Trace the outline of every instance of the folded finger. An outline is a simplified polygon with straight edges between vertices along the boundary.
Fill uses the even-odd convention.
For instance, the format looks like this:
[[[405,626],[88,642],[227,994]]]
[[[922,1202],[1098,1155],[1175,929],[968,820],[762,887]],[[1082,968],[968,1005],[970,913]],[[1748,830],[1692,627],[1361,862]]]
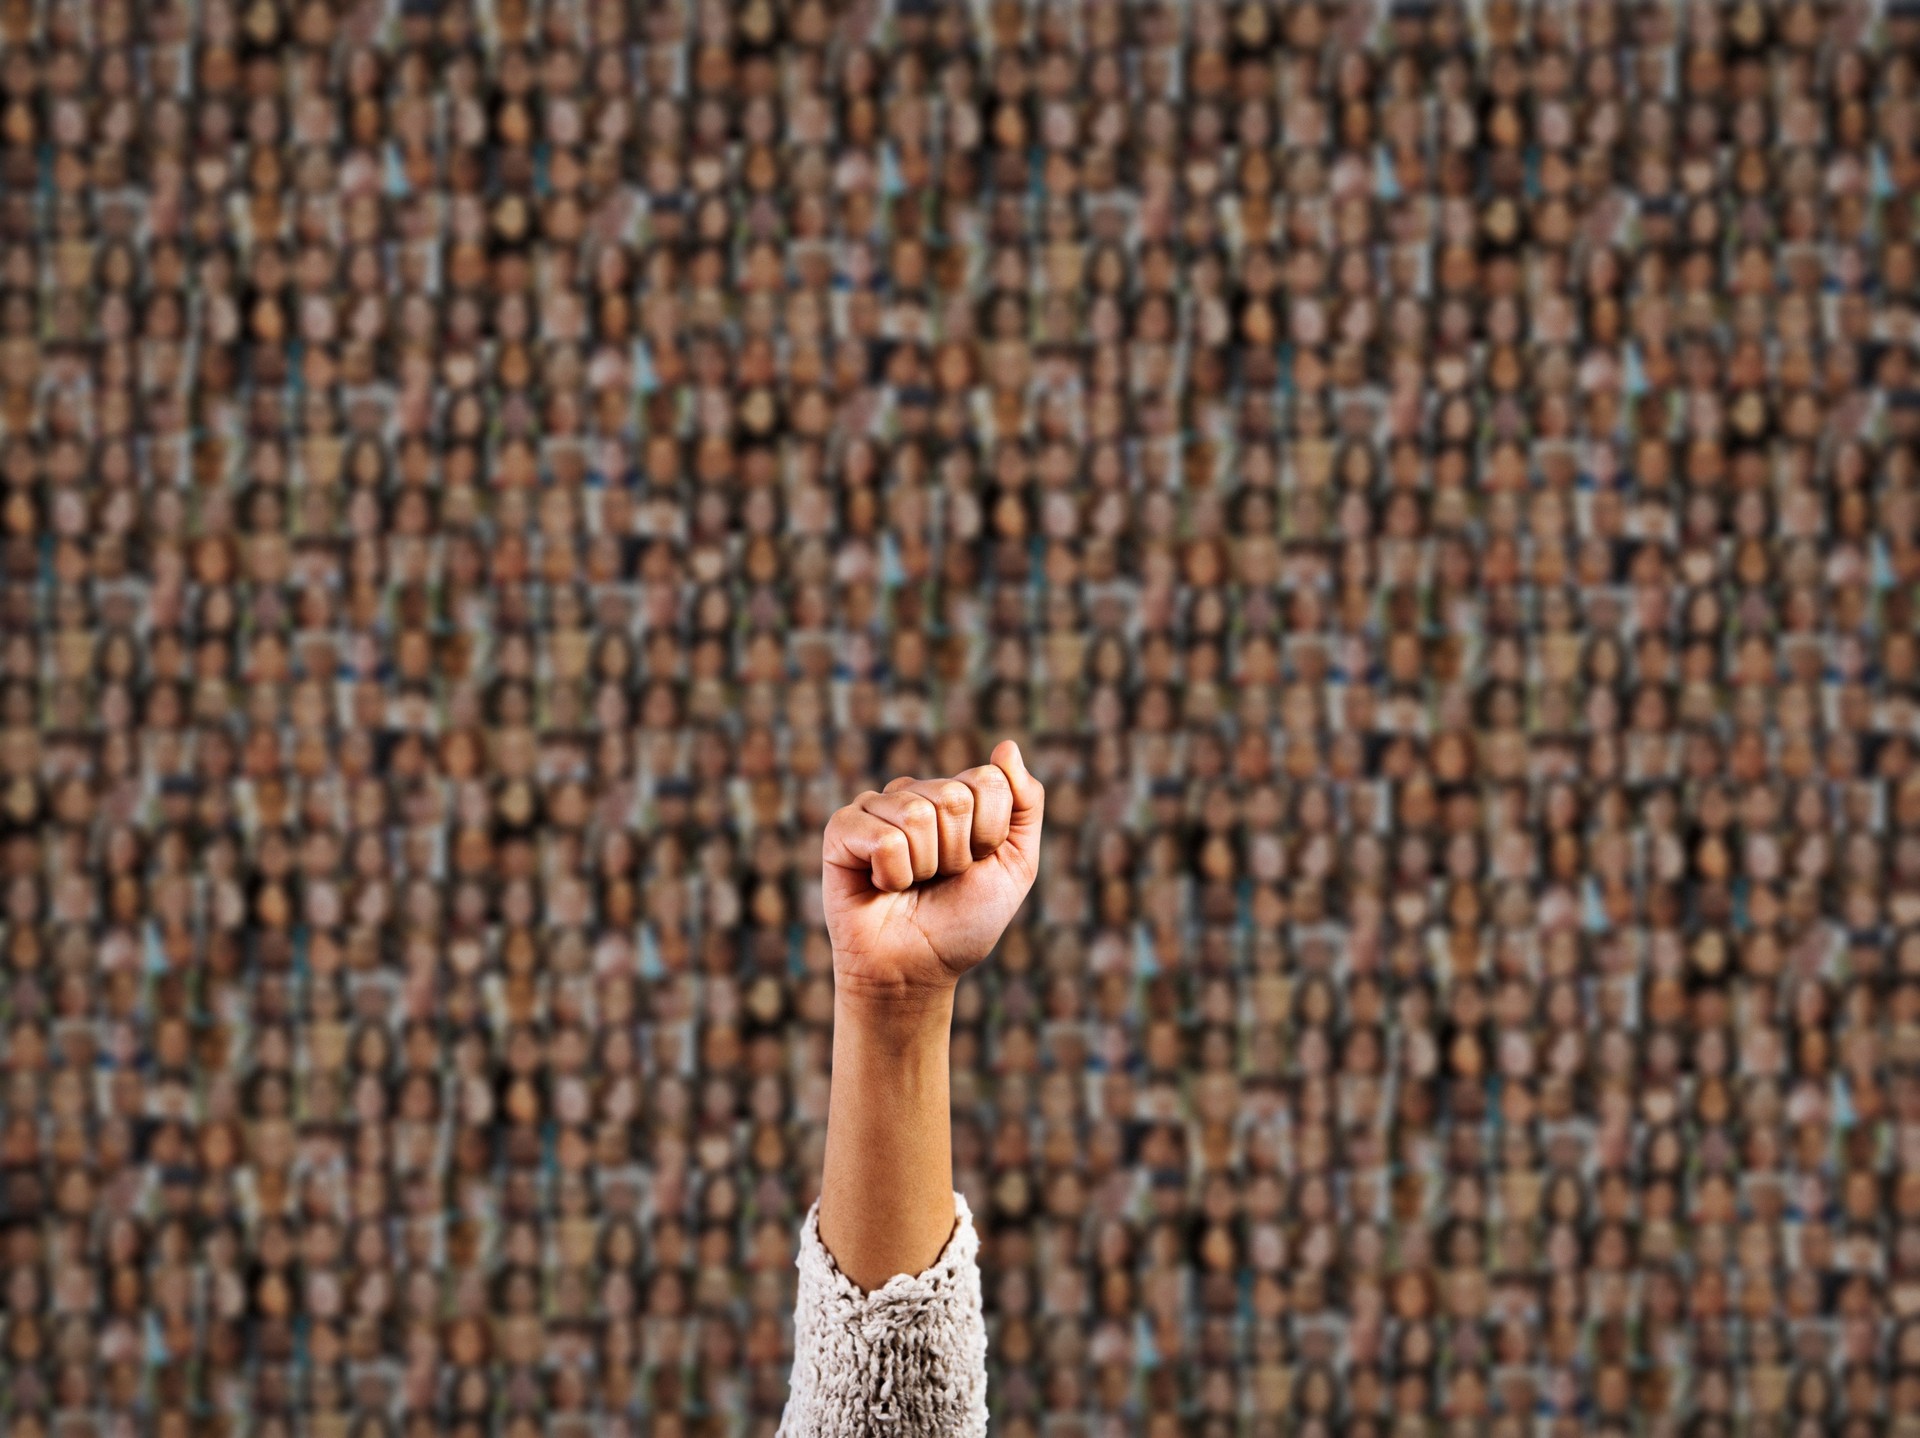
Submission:
[[[919,796],[932,805],[936,816],[938,873],[944,876],[962,872],[973,864],[974,791],[958,779],[917,780],[900,792]]]
[[[1013,799],[1011,787],[1004,770],[990,763],[964,771],[955,777],[973,792],[971,853],[977,860],[994,852],[1007,837],[1012,813]]]
[[[907,837],[914,881],[923,881],[935,876],[939,868],[939,846],[938,817],[934,804],[926,797],[911,790],[897,790],[890,793],[868,795],[861,802],[865,811],[898,828]]]
[[[863,875],[873,888],[885,892],[901,892],[915,881],[908,836],[896,825],[866,811],[858,800],[833,814],[823,839],[823,863],[828,869],[849,874],[856,886]]]

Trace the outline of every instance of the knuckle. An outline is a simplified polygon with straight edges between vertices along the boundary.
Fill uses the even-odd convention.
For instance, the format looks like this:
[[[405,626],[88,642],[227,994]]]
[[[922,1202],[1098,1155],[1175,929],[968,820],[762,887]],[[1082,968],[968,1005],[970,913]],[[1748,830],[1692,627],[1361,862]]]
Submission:
[[[956,779],[943,782],[937,792],[937,804],[949,816],[961,816],[970,812],[973,805],[973,792],[967,785]]]

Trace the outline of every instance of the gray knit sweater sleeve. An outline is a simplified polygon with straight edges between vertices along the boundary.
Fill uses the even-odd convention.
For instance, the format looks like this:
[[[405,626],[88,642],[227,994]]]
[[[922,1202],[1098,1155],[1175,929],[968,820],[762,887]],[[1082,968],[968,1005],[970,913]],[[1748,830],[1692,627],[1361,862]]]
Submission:
[[[801,1230],[794,1356],[790,1394],[779,1430],[780,1438],[867,1438],[877,1434],[904,1438],[977,1438],[987,1432],[985,1336],[978,1259],[979,1242],[966,1201],[955,1193],[956,1225],[945,1249],[933,1265],[919,1275],[897,1275],[873,1293],[864,1293],[842,1274],[819,1238],[816,1203]]]

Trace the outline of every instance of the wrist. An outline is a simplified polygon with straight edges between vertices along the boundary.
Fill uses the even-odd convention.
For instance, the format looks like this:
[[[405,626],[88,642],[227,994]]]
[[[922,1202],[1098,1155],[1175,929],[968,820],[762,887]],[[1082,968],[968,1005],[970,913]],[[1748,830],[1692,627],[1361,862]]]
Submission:
[[[864,981],[837,976],[834,999],[836,1040],[858,1041],[884,1051],[897,1052],[933,1048],[946,1048],[953,1016],[955,985],[951,983],[928,985],[875,985]]]

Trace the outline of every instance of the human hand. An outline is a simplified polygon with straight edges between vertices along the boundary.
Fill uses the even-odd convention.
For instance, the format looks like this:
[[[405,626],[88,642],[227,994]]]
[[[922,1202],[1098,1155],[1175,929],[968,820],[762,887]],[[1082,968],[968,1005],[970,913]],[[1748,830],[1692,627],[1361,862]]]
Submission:
[[[1045,789],[1028,771],[1017,744],[1008,739],[994,749],[990,762],[946,779],[895,778],[882,793],[865,793],[831,816],[823,845],[823,900],[839,992],[843,997],[905,1003],[946,997],[960,976],[988,955],[1033,885],[1038,865]]]

